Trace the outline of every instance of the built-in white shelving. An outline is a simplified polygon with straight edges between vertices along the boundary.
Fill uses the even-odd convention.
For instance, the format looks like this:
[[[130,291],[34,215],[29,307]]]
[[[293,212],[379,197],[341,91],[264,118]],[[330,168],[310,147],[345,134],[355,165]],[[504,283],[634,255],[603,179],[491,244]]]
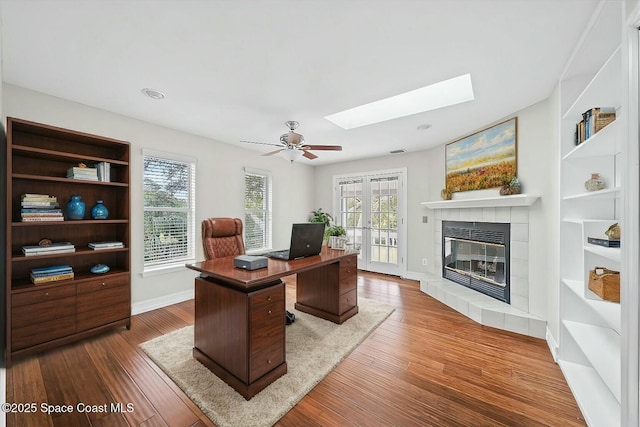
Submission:
[[[603,247],[591,244],[584,246],[584,251],[595,254],[615,262],[618,263],[621,261],[621,248],[615,248]]]
[[[575,280],[565,279],[562,284],[574,294],[578,300],[580,305],[585,307],[585,311],[588,316],[592,316],[599,319],[593,323],[605,325],[620,334],[621,330],[621,313],[620,304],[593,299],[586,298],[583,285],[584,281],[580,280]]]
[[[621,271],[624,247],[614,248],[588,243],[589,238],[607,239],[605,232],[612,224],[618,223],[623,227],[621,215],[624,193],[621,170],[625,153],[623,135],[625,111],[622,106],[622,81],[623,76],[621,38],[621,2],[604,1],[599,6],[591,28],[587,30],[574,58],[560,82],[561,111],[560,116],[560,249],[559,335],[558,362],[588,424],[592,427],[621,425],[623,394],[622,333],[622,303],[605,301],[589,289],[589,271],[597,267]],[[584,141],[576,145],[576,124],[582,120],[584,113],[594,108],[615,109],[616,119]],[[605,183],[605,188],[598,191],[586,191],[585,182],[596,172]],[[591,79],[585,82],[580,91],[575,78],[590,75]],[[586,67],[581,56],[588,58],[593,67]]]
[[[618,196],[621,190],[620,186],[615,188],[610,188],[597,191],[585,192],[568,196],[563,197],[564,200],[579,199],[585,199],[614,198]]]
[[[559,364],[571,390],[589,426],[621,426],[620,404],[608,390],[597,372],[589,366],[564,360],[560,360]]]
[[[564,320],[563,324],[577,344],[582,350],[589,361],[593,369],[596,371],[618,402],[620,401],[621,383],[620,342],[620,335],[609,328],[596,326],[578,322]]]

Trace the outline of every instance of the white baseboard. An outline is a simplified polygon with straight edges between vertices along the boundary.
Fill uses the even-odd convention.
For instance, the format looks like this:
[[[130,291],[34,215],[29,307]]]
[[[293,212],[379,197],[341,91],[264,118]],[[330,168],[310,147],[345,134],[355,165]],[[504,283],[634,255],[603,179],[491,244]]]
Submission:
[[[194,290],[184,291],[136,303],[132,304],[132,315],[140,314],[149,311],[161,308],[194,298]]]
[[[558,358],[558,345],[553,336],[550,332],[548,328],[547,328],[545,337],[551,353],[554,360],[557,364]]]
[[[407,271],[405,275],[402,277],[405,279],[411,280],[415,280],[419,281],[426,278],[424,277],[426,277],[424,273],[415,272]]]

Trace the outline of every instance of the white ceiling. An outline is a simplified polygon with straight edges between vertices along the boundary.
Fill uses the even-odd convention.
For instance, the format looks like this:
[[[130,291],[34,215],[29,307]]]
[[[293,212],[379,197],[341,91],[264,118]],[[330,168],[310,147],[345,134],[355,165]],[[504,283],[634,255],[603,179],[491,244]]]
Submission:
[[[317,152],[319,159],[300,161],[314,165],[378,156],[402,147],[411,153],[448,142],[549,97],[598,0],[309,0],[0,0],[2,27],[2,78],[8,83],[253,150],[256,156],[274,147],[239,143],[243,139],[273,143],[287,130],[283,122],[297,119],[307,144],[343,145],[343,152]],[[475,101],[351,130],[343,130],[322,117],[330,114],[411,90],[470,72],[475,94]],[[166,99],[158,102],[140,94],[144,87],[166,92]],[[426,132],[415,129],[422,124],[432,125]]]

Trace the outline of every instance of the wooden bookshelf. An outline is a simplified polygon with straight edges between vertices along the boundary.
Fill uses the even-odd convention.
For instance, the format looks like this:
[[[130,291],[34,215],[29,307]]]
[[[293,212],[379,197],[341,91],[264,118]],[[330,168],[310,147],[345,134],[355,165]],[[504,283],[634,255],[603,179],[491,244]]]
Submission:
[[[130,147],[127,142],[13,118],[7,118],[6,190],[6,310],[7,314],[6,333],[7,365],[17,356],[36,352],[81,339],[114,327],[130,327],[131,311],[130,246],[130,178],[129,163]],[[21,196],[28,193],[54,195],[64,213],[71,195],[80,194],[86,206],[84,219],[60,221],[21,222]],[[66,178],[66,170],[81,163],[91,165],[107,161],[110,165],[110,181],[92,181]],[[63,264],[70,265],[74,273],[73,279],[33,285],[30,279],[30,270]],[[22,246],[37,245],[42,238],[56,242],[72,242],[76,252],[26,256],[22,252]],[[100,199],[110,211],[107,219],[95,220],[91,218],[91,207]],[[94,250],[88,248],[88,243],[96,241],[122,241],[125,248]],[[96,264],[107,264],[111,269],[105,274],[92,274],[89,269]]]

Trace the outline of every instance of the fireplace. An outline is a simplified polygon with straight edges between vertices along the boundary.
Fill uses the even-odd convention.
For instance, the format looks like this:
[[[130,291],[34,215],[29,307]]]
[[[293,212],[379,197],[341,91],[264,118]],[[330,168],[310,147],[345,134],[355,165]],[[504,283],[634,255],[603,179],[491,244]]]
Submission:
[[[510,257],[510,224],[506,223],[442,221],[442,276],[445,278],[504,302],[510,303],[510,287],[509,283],[510,273],[509,261]]]

